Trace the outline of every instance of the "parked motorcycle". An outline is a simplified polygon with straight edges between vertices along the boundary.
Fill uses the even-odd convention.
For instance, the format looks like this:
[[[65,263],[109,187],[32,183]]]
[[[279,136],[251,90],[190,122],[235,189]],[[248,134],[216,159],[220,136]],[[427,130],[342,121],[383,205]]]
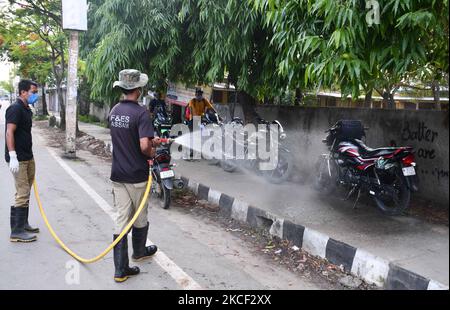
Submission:
[[[201,132],[202,140],[206,138],[209,138],[209,132],[205,130],[207,126],[210,128],[217,129],[221,129],[223,125],[222,119],[221,118],[216,111],[212,110],[208,110],[201,118],[200,128]],[[217,165],[220,163],[220,159],[215,158],[211,158],[209,159],[204,157],[204,159],[206,159],[210,165]]]
[[[293,170],[293,165],[294,161],[291,153],[284,145],[287,135],[283,127],[279,121],[275,120],[273,122],[269,122],[260,117],[256,118],[257,125],[265,125],[265,130],[260,130],[248,137],[243,139],[244,143],[243,147],[246,159],[240,160],[234,158],[230,159],[225,159],[220,162],[222,169],[228,172],[234,172],[240,167],[257,172],[264,177],[270,182],[275,184],[279,184],[287,180],[290,176]],[[270,125],[276,125],[278,128],[278,141],[277,145],[272,139],[269,139],[269,143],[267,147],[274,148],[278,148],[278,161],[275,169],[271,170],[267,170],[259,171],[259,164],[262,162],[258,159],[249,159],[249,149],[257,149],[258,137],[267,137],[270,130]],[[236,118],[230,123],[234,126],[243,127],[243,123],[240,119]],[[236,144],[240,144],[240,142],[235,139],[234,141]],[[241,134],[246,135],[243,131]]]
[[[171,164],[170,143],[171,145],[172,139],[162,139],[163,143],[156,151],[156,154],[153,160],[153,166],[152,170],[153,180],[152,192],[162,203],[163,209],[169,209],[171,202],[171,190],[176,189],[180,189],[184,188],[184,182],[180,179],[175,179],[175,174],[173,170],[174,164]]]
[[[158,105],[155,110],[155,116],[153,122],[154,128],[156,132],[157,135],[162,138],[169,138],[170,134],[170,131],[172,127],[172,120],[170,116],[160,107]]]
[[[344,187],[348,192],[345,199],[350,199],[355,193],[357,196],[353,206],[356,207],[362,193],[368,193],[374,200],[378,208],[386,215],[400,215],[409,207],[411,193],[418,190],[418,181],[416,173],[414,151],[412,147],[387,147],[372,149],[365,145],[362,140],[366,136],[363,124],[357,120],[342,120],[325,132],[329,134],[324,141],[329,150],[329,154],[322,154],[316,165],[317,174],[314,186],[321,193],[327,195],[333,194],[338,187]]]

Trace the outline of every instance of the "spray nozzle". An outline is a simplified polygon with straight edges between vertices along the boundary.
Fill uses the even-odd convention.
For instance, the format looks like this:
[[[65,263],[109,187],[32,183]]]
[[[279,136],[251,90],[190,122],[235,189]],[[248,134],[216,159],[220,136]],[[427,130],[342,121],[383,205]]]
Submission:
[[[172,144],[175,140],[171,138],[161,138],[160,140],[162,145]]]

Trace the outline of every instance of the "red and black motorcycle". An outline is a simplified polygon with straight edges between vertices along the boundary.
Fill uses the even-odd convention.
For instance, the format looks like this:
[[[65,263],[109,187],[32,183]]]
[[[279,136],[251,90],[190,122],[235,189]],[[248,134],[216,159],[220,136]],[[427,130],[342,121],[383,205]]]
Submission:
[[[157,148],[155,156],[152,161],[152,173],[153,177],[152,192],[161,201],[163,209],[169,209],[171,202],[171,192],[174,188],[177,189],[182,189],[184,186],[184,182],[180,179],[175,179],[175,173],[173,170],[174,164],[171,164],[171,159],[170,146],[173,142],[172,138],[162,138],[161,141],[162,142],[161,146]]]
[[[387,215],[400,215],[409,207],[411,193],[418,190],[418,181],[416,173],[414,151],[412,147],[388,147],[372,149],[365,145],[362,140],[365,136],[365,129],[361,122],[356,120],[340,120],[333,127],[325,132],[329,134],[323,141],[330,150],[329,154],[322,154],[316,166],[317,174],[314,186],[321,193],[328,195],[332,193],[339,187],[345,188],[348,192],[345,199],[350,199],[354,194],[358,195],[354,204],[355,209],[362,193],[368,193],[374,200],[378,208]]]

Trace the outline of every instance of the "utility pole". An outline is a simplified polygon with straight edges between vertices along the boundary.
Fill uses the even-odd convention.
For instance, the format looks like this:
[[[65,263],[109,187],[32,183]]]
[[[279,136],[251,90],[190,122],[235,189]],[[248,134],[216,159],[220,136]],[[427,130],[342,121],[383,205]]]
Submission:
[[[79,38],[79,31],[87,31],[87,12],[88,8],[86,0],[62,0],[63,26],[63,30],[69,30],[69,54],[67,86],[66,119],[66,143],[65,156],[69,158],[76,158],[76,139],[77,117],[77,98],[78,78],[77,80],[78,68]]]
[[[77,110],[77,77],[78,51],[79,47],[78,44],[78,40],[79,36],[77,31],[70,31],[69,51],[68,74],[67,84],[66,107],[66,145],[65,156],[71,158],[76,158],[76,132]]]

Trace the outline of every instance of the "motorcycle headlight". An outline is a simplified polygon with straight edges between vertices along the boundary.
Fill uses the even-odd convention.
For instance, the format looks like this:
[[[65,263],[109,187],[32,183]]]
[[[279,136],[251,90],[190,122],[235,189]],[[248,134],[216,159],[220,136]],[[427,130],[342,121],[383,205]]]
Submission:
[[[382,157],[380,157],[375,163],[375,167],[380,170],[388,170],[394,167],[395,167],[395,163],[390,162],[389,160],[385,159]]]

